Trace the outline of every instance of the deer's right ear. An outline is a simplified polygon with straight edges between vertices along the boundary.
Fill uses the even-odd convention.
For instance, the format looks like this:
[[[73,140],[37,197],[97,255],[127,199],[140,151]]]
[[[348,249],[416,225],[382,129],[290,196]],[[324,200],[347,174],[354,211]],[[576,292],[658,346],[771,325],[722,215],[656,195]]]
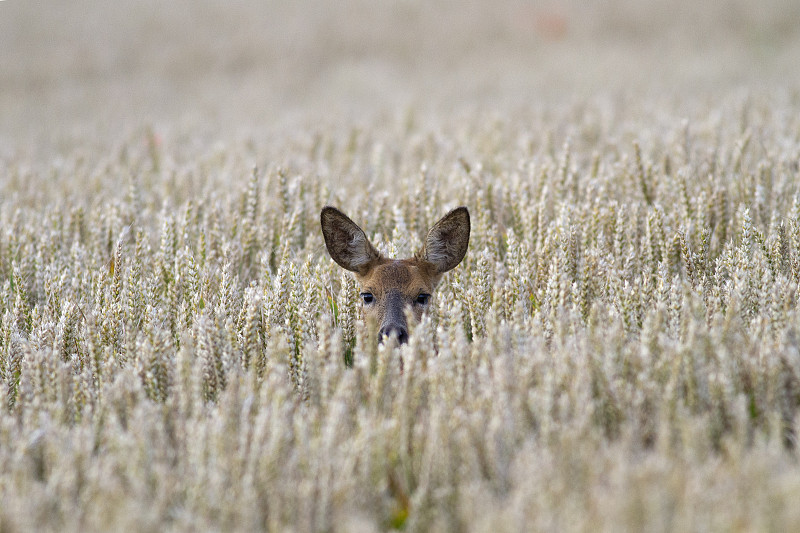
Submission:
[[[380,255],[369,241],[363,230],[341,211],[331,206],[327,206],[322,209],[320,218],[323,235],[328,252],[334,261],[345,269],[364,275],[371,267],[374,261],[379,259]]]
[[[421,255],[423,259],[434,265],[440,274],[451,270],[461,262],[467,251],[470,234],[470,216],[467,208],[463,206],[450,211],[431,228],[426,238]]]

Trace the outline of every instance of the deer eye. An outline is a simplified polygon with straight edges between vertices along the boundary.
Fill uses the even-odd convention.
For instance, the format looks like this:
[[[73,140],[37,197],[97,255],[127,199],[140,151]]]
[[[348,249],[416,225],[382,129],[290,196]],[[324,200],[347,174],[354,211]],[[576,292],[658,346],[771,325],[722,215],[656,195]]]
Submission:
[[[419,305],[423,305],[423,306],[428,304],[430,298],[430,294],[422,293],[417,296],[415,303]]]
[[[360,294],[365,304],[369,304],[373,302],[374,301],[374,297],[373,293],[365,292]]]

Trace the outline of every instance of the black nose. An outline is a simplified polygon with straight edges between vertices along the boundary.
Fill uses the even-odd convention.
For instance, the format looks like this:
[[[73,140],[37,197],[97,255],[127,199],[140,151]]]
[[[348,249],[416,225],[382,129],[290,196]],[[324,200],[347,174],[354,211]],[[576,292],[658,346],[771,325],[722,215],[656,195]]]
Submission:
[[[407,329],[401,326],[392,325],[388,325],[383,327],[379,330],[379,336],[382,342],[383,338],[386,337],[396,336],[397,340],[399,344],[403,344],[407,343],[408,339],[408,334]]]

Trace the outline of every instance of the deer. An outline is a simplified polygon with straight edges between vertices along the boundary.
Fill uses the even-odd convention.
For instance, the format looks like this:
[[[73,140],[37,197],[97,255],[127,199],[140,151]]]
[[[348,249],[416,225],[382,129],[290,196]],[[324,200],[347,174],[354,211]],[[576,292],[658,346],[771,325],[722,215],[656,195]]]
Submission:
[[[463,206],[453,209],[431,227],[420,249],[412,258],[394,259],[382,256],[371,243],[362,229],[339,209],[326,205],[321,212],[320,219],[322,231],[328,253],[339,266],[353,273],[362,290],[360,294],[365,318],[373,320],[379,325],[379,343],[389,338],[395,338],[398,344],[406,344],[409,338],[409,327],[406,311],[418,323],[430,305],[433,292],[444,274],[457,266],[466,255],[470,234],[470,218],[468,209]]]

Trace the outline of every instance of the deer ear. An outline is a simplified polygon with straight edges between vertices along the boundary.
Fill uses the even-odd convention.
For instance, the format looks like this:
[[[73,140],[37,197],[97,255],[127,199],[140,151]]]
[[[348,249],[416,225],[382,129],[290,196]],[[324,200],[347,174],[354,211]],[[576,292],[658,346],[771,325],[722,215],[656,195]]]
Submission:
[[[320,218],[322,230],[327,249],[333,260],[343,268],[364,275],[370,269],[374,261],[379,259],[380,255],[367,238],[363,230],[341,211],[331,206],[327,206],[322,209]]]
[[[426,238],[421,254],[422,258],[435,266],[440,274],[450,270],[457,266],[463,259],[467,251],[470,233],[470,219],[468,209],[462,206],[455,209],[448,213],[431,228]]]

